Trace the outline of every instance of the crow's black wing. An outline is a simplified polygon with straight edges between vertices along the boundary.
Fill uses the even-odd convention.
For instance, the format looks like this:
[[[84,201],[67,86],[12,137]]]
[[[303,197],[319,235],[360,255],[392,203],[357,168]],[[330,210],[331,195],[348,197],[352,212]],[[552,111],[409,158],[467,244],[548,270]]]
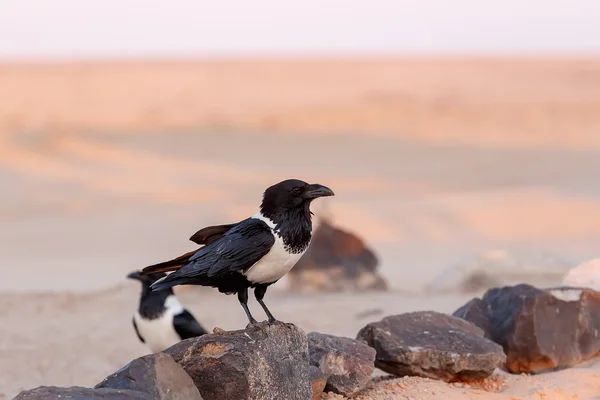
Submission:
[[[152,285],[152,290],[158,290],[193,281],[197,284],[205,284],[210,285],[212,280],[234,272],[244,271],[252,266],[269,252],[275,242],[274,234],[264,221],[250,218],[241,222],[226,232],[222,237],[210,244],[200,249],[190,258],[188,263],[176,271]]]
[[[179,314],[174,316],[173,321],[174,326],[175,330],[178,334],[182,340],[188,338],[200,336],[208,333],[199,323],[193,316],[189,311],[185,310]]]

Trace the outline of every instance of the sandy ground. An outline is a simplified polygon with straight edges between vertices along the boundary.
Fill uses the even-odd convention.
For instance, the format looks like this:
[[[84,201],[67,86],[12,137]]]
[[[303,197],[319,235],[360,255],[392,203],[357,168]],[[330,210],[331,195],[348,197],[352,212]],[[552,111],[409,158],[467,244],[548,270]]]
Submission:
[[[291,134],[278,141],[269,133],[182,133],[174,140],[172,134],[122,134],[118,136],[70,133],[44,143],[45,137],[25,134],[11,136],[0,152],[0,178],[5,189],[0,208],[2,259],[7,267],[0,285],[0,290],[83,290],[107,288],[122,281],[127,272],[195,248],[188,238],[202,226],[239,220],[256,212],[264,187],[291,176],[332,186],[337,196],[316,201],[313,208],[318,215],[332,215],[334,223],[360,235],[378,253],[384,273],[394,288],[419,290],[436,277],[440,270],[475,259],[479,253],[497,249],[514,253],[516,258],[538,259],[546,253],[572,266],[596,257],[600,230],[600,190],[596,184],[600,171],[600,151],[587,149],[509,148],[480,148],[464,145],[433,145],[393,138],[368,138],[358,135],[320,136],[317,141]],[[24,279],[22,268],[36,271]]]
[[[136,341],[129,323],[139,289],[123,277],[130,271],[194,248],[187,238],[203,225],[238,220],[255,211],[264,187],[291,176],[326,184],[335,190],[336,196],[315,204],[317,215],[331,215],[336,223],[361,235],[380,257],[382,272],[394,289],[390,294],[301,296],[284,292],[285,281],[268,293],[276,315],[305,329],[352,336],[366,323],[389,314],[422,309],[452,312],[470,296],[422,295],[422,289],[444,269],[473,260],[482,252],[503,249],[518,259],[543,260],[546,254],[572,265],[597,257],[600,231],[600,60],[495,60],[401,59],[396,60],[143,62],[73,65],[1,65],[0,70],[0,247],[3,277],[0,283],[0,391],[10,398],[21,389],[45,384],[90,386],[146,349]],[[591,365],[539,376],[508,376],[502,391],[484,396],[479,388],[463,388],[412,378],[395,382],[382,382],[369,392],[379,400],[412,398],[591,399],[600,394],[597,366]],[[185,301],[207,326],[234,329],[244,323],[244,314],[234,298],[194,291],[184,293]],[[543,272],[545,262],[534,261]],[[395,394],[383,393],[393,385]]]

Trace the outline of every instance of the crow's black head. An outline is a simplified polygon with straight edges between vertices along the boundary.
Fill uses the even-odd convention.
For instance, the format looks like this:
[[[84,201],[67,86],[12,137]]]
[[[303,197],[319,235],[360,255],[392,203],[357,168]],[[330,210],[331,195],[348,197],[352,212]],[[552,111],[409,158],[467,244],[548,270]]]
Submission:
[[[294,179],[289,179],[274,185],[266,189],[263,196],[263,201],[261,205],[261,211],[266,217],[274,213],[278,210],[291,209],[300,208],[309,205],[311,201],[319,197],[332,196],[334,195],[333,191],[327,187],[319,184],[309,184],[303,181]]]
[[[281,182],[268,188],[264,194],[260,210],[261,214],[275,224],[275,228],[283,240],[287,251],[294,253],[300,253],[305,251],[310,242],[312,231],[312,225],[310,207],[311,201],[319,197],[334,196],[333,190],[319,184],[309,184],[300,180],[290,179]]]
[[[127,275],[127,278],[140,281],[142,286],[139,312],[140,311],[143,316],[151,316],[157,306],[161,311],[165,298],[174,293],[173,292],[172,288],[161,290],[154,292],[149,289],[151,285],[158,280],[166,276],[166,274],[162,272],[145,275],[141,275],[139,271],[134,271]],[[150,306],[150,310],[146,309]]]

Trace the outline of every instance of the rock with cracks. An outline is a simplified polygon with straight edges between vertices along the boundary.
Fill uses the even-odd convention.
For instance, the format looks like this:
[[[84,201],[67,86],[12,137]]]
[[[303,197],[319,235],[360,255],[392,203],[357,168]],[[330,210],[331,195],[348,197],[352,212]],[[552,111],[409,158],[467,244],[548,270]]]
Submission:
[[[281,399],[292,400],[306,400],[312,397],[311,379],[309,371],[308,346],[307,337],[304,332],[292,324],[278,322],[273,324],[263,322],[242,330],[225,332],[187,339],[165,350],[191,377],[204,399],[217,400],[236,399],[277,400]]]
[[[409,375],[426,377],[448,381],[470,381],[488,377],[495,369],[503,364],[506,358],[501,346],[483,337],[483,331],[469,322],[444,314],[431,311],[421,311],[386,317],[381,321],[369,324],[360,331],[357,337],[364,340],[377,351],[375,366],[389,373],[401,376]]]
[[[115,373],[105,378],[102,382],[95,386],[95,388],[104,388],[134,390],[146,393],[153,399],[160,400],[202,400],[201,396],[190,376],[175,362],[171,356],[163,353],[155,353],[134,360]]]
[[[151,400],[154,398],[146,393],[130,390],[110,389],[108,388],[96,389],[80,387],[66,387],[42,386],[37,388],[21,392],[12,400],[42,400],[59,399],[82,400]]]
[[[544,290],[525,284],[493,289],[487,291],[482,299],[475,299],[456,311],[455,315],[472,322],[482,328],[486,336],[503,347],[507,355],[506,368],[512,372],[540,372],[575,365],[597,356],[600,352],[600,293],[594,290],[564,287]],[[475,302],[480,305],[474,307]]]
[[[351,397],[364,388],[370,381],[373,372],[376,353],[374,349],[361,340],[357,340],[314,332],[308,334],[309,342],[309,348],[310,364],[319,368],[328,377],[326,382],[325,391],[340,394]]]

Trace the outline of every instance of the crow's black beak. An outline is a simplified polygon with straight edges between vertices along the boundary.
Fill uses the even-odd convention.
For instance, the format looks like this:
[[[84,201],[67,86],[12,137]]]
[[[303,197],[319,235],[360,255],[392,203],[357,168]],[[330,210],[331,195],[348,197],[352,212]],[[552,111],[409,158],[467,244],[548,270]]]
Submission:
[[[311,184],[307,186],[303,196],[303,198],[307,200],[311,199],[315,199],[319,197],[334,196],[334,192],[327,187],[319,184]]]
[[[134,271],[127,275],[127,278],[136,280],[140,280],[140,282],[143,278],[140,274],[140,272],[138,271]]]

